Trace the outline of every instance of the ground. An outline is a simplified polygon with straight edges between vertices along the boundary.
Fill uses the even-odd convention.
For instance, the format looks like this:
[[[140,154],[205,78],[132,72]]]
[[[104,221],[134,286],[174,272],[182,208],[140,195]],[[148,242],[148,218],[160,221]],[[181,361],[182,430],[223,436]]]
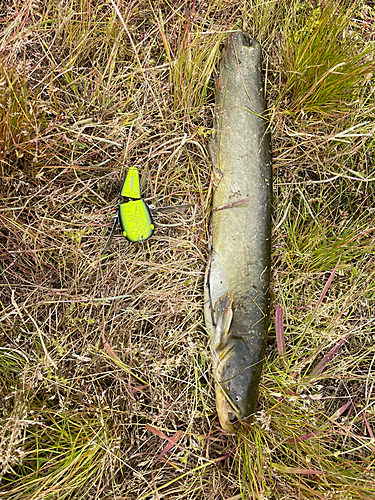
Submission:
[[[373,2],[335,0],[278,2],[254,0],[181,1],[7,0],[0,7],[0,206],[1,314],[0,349],[0,499],[292,499],[375,499],[374,474],[374,266],[374,16]],[[209,150],[217,63],[228,32],[241,28],[261,42],[273,155],[274,193],[271,327],[256,416],[236,437],[221,431],[216,414],[208,341],[203,318],[203,278],[207,260],[212,176]],[[113,222],[125,173],[130,166],[139,168],[143,198],[156,206],[191,203],[189,212],[162,215],[155,235],[143,244],[130,244],[118,232],[106,255],[100,255]]]

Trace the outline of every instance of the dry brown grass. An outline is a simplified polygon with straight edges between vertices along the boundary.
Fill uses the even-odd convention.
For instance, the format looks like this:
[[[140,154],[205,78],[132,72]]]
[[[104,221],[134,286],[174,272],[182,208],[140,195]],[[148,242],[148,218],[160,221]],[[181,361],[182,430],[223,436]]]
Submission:
[[[373,159],[372,77],[369,65],[359,81],[358,102],[344,106],[339,113],[301,115],[298,99],[305,90],[296,89],[283,59],[288,41],[285,19],[301,28],[307,15],[297,0],[292,4],[223,1],[119,2],[122,21],[109,2],[86,0],[36,2],[5,1],[1,11],[0,68],[1,261],[0,406],[0,468],[3,499],[99,498],[104,499],[192,499],[373,498],[373,397],[372,393],[374,280],[373,259]],[[273,138],[275,183],[274,286],[275,300],[283,306],[286,347],[286,368],[278,358],[273,325],[261,391],[260,410],[250,432],[238,439],[223,434],[217,420],[203,316],[203,276],[206,263],[211,177],[208,147],[212,124],[214,69],[227,30],[244,26],[263,42]],[[111,226],[125,172],[130,164],[139,167],[144,198],[158,206],[192,203],[195,208],[193,222],[183,223],[191,214],[163,216],[162,223],[181,223],[177,226],[160,228],[145,244],[131,245],[118,235],[106,257],[99,255]],[[360,6],[348,24],[357,33],[366,26],[358,51],[373,40],[374,10]],[[346,334],[350,334],[338,354],[313,381],[310,371]],[[340,255],[340,266],[317,313],[314,307]],[[287,82],[289,90],[280,101],[280,94]],[[344,131],[365,122],[352,133]]]

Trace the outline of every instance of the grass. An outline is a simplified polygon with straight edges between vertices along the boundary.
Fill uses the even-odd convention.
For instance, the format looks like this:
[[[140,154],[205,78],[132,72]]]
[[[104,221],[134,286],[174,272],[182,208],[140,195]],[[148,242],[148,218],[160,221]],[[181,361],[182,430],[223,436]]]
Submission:
[[[374,63],[373,58],[375,10],[370,2],[327,0],[321,2],[238,0],[119,3],[90,0],[72,0],[59,2],[8,2],[1,12],[0,65],[0,218],[1,314],[0,351],[0,499],[8,499],[255,499],[374,499],[375,420],[373,386],[374,352],[373,337],[374,281]],[[274,303],[257,415],[238,437],[223,434],[217,420],[207,336],[203,319],[203,279],[206,262],[210,198],[212,191],[209,145],[212,127],[213,87],[221,47],[229,31],[243,28],[262,43],[274,161],[273,287]],[[125,172],[130,164],[139,167],[144,198],[158,206],[193,203],[195,213],[163,215],[154,237],[142,245],[131,245],[118,235],[106,257],[99,256],[112,222]]]

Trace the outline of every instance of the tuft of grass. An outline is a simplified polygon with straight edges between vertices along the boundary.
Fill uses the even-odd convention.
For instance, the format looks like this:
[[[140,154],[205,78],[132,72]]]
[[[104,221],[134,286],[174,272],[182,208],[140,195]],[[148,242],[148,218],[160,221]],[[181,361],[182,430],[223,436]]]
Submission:
[[[43,121],[43,117],[37,116],[37,108],[38,96],[33,94],[28,87],[26,83],[26,79],[24,74],[17,74],[15,70],[8,68],[4,60],[0,60],[0,154],[1,176],[6,180],[6,176],[14,174],[14,170],[13,163],[22,158],[33,161],[38,151],[38,141],[39,129],[38,124]]]
[[[285,84],[280,95],[280,100],[287,99],[287,113],[293,115],[300,113],[304,115],[316,114],[331,118],[336,114],[343,114],[356,105],[361,105],[364,87],[374,68],[371,46],[363,48],[362,41],[358,39],[361,31],[351,23],[361,3],[338,0],[326,2],[322,7],[312,8],[301,4],[297,6],[298,19],[289,18],[285,25],[285,41],[284,58]]]
[[[13,425],[12,434],[5,428],[2,433],[3,446],[9,449],[13,444],[14,452],[13,457],[8,457],[8,463],[4,464],[5,470],[3,498],[12,499],[21,498],[71,498],[78,495],[97,495],[103,491],[103,484],[113,462],[118,460],[119,442],[109,431],[107,414],[99,409],[96,413],[89,413],[82,408],[81,411],[62,411],[57,408],[47,408],[50,404],[41,406],[34,403],[31,410],[25,412],[21,420],[17,420],[15,415],[7,421]],[[19,425],[22,440],[14,435],[14,425]],[[18,416],[21,408],[16,405]]]
[[[194,9],[194,1],[186,21],[182,16],[178,32],[176,32],[174,46],[171,46],[170,41],[165,31],[163,17],[160,11],[157,19],[159,31],[164,47],[169,67],[169,79],[170,85],[173,90],[174,106],[175,111],[181,111],[193,117],[206,101],[208,93],[211,87],[211,78],[219,57],[219,48],[225,36],[225,32],[205,29],[209,24],[209,19],[214,16],[218,7],[213,5],[201,13]]]

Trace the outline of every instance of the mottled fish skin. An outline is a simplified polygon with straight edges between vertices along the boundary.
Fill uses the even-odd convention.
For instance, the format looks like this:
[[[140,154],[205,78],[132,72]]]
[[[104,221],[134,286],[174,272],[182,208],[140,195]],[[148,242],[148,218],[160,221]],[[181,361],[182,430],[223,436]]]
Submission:
[[[269,295],[271,248],[272,171],[269,135],[267,131],[267,122],[263,117],[265,106],[261,66],[261,51],[259,43],[244,33],[238,32],[229,36],[228,42],[223,52],[216,87],[215,118],[215,132],[212,144],[212,158],[214,165],[214,181],[213,210],[211,224],[211,258],[207,268],[205,288],[205,320],[211,339],[211,351],[215,381],[217,408],[221,425],[226,430],[234,432],[233,420],[246,418],[255,412],[269,322],[270,299]]]

